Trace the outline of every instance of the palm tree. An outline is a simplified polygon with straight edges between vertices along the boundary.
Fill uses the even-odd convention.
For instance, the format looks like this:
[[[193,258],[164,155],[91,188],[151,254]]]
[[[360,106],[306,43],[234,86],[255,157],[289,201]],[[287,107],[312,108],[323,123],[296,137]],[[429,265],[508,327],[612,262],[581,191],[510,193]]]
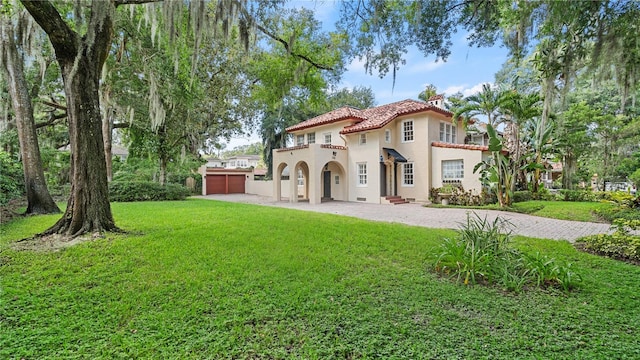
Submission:
[[[421,92],[418,96],[419,99],[425,102],[426,102],[433,96],[437,95],[437,89],[434,85],[430,84],[426,85],[425,90]]]
[[[515,180],[521,165],[522,153],[521,140],[520,135],[522,130],[521,127],[532,119],[541,116],[541,111],[540,104],[541,100],[539,95],[535,93],[524,95],[514,91],[507,94],[506,99],[502,106],[505,114],[504,121],[505,125],[506,147],[509,152],[512,163],[512,177]],[[511,182],[511,192],[515,191],[516,181]]]
[[[534,117],[525,124],[525,132],[529,141],[530,148],[534,151],[532,159],[528,161],[527,170],[533,171],[534,175],[532,191],[533,193],[537,193],[539,189],[540,177],[540,172],[544,167],[543,161],[546,155],[552,152],[555,145],[553,137],[554,123],[545,123],[541,117]]]
[[[452,119],[457,119],[462,116],[465,127],[471,118],[478,116],[486,116],[488,124],[495,128],[501,121],[500,117],[502,114],[502,108],[506,101],[509,93],[508,91],[494,88],[489,84],[483,84],[481,92],[465,98],[462,107],[455,109]]]

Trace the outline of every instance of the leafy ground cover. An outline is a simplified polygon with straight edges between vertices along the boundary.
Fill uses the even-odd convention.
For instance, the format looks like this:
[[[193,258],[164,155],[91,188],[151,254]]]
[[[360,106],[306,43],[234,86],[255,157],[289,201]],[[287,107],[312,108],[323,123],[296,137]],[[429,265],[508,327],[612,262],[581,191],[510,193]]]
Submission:
[[[343,359],[348,358],[498,358],[572,358],[591,359],[640,357],[637,331],[640,327],[640,267],[580,252],[567,242],[516,237],[515,244],[523,253],[541,253],[571,264],[584,280],[575,292],[534,291],[511,295],[498,288],[460,285],[430,272],[443,238],[455,235],[452,231],[379,223],[339,216],[266,207],[201,200],[175,202],[113,203],[113,212],[119,226],[129,231],[128,235],[110,235],[57,251],[16,251],[11,242],[43,230],[57,220],[59,215],[19,219],[0,227],[0,358],[54,359],[69,358],[149,358],[154,359],[277,358]]]

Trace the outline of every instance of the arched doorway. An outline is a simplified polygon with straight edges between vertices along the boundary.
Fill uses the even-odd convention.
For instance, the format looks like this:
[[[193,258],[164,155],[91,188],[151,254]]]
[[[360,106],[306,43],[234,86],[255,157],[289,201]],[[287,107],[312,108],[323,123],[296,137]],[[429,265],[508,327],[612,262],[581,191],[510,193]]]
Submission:
[[[346,201],[348,200],[346,172],[340,163],[333,161],[325,163],[320,173],[321,195],[321,201],[329,201],[333,200]]]

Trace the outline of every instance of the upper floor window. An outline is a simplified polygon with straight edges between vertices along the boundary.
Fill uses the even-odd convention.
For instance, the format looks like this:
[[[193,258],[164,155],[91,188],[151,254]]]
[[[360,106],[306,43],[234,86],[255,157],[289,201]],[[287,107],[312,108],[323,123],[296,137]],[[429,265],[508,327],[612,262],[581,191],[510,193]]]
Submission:
[[[385,143],[390,143],[391,141],[391,129],[386,129],[385,132]]]
[[[331,133],[325,133],[324,136],[324,143],[327,144],[331,144]]]
[[[440,125],[440,129],[439,138],[441,142],[452,143],[456,143],[456,131],[457,129],[455,125],[450,123],[441,122]]]
[[[367,184],[367,164],[365,163],[357,163],[358,184],[360,186],[366,186]]]
[[[402,123],[403,134],[402,139],[403,142],[410,142],[414,141],[414,124],[413,120],[407,120]]]
[[[297,135],[296,138],[296,145],[299,146],[304,145],[304,135]]]
[[[361,133],[359,136],[359,144],[362,145],[367,143],[367,137],[366,133]]]
[[[308,144],[314,144],[315,142],[315,133],[309,133],[308,135],[307,133],[307,138]]]
[[[413,186],[414,184],[414,164],[409,162],[402,164],[403,182],[403,186]]]
[[[464,178],[464,164],[462,159],[457,160],[446,160],[442,161],[442,180],[458,180]]]

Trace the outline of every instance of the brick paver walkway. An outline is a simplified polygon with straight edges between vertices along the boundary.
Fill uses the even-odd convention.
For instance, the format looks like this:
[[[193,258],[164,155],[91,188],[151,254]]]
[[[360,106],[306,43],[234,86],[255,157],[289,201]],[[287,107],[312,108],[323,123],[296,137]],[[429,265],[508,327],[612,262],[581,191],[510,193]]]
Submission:
[[[513,226],[512,230],[514,234],[531,237],[573,241],[582,236],[609,232],[609,224],[560,220],[545,218],[523,214],[489,210],[475,210],[451,208],[429,208],[416,203],[399,205],[373,204],[335,201],[314,205],[304,202],[295,203],[283,202],[277,202],[270,198],[245,194],[232,194],[228,195],[216,195],[198,196],[200,198],[243,203],[255,204],[342,215],[377,221],[392,222],[435,228],[446,228],[457,229],[461,223],[466,222],[468,212],[476,212],[482,219],[486,216],[488,220],[492,221],[498,216],[509,221]]]

